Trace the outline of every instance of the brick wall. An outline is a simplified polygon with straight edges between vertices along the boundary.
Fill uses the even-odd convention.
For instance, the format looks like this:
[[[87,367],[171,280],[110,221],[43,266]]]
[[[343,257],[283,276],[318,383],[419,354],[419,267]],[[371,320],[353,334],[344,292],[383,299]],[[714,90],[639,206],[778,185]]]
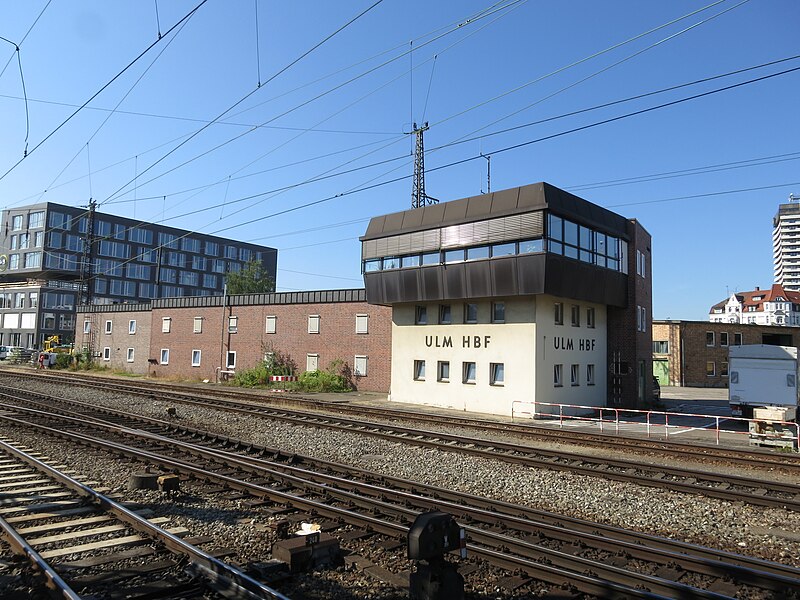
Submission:
[[[723,366],[728,363],[728,348],[739,340],[736,334],[740,334],[742,345],[759,344],[775,340],[775,336],[786,336],[781,345],[800,347],[800,327],[791,327],[744,324],[716,323],[700,321],[659,321],[653,325],[655,340],[670,340],[669,355],[655,355],[659,358],[667,358],[669,362],[670,380],[671,385],[683,385],[691,387],[728,387],[728,379],[723,370]],[[713,375],[709,374],[708,363],[713,363]],[[713,333],[713,344],[708,339],[708,333]],[[727,334],[727,345],[724,345],[724,338],[723,334]]]
[[[147,359],[149,355],[151,334],[150,330],[151,312],[138,310],[127,312],[107,312],[77,313],[75,334],[76,346],[90,348],[98,364],[105,365],[114,370],[140,374],[147,374]],[[134,362],[127,362],[129,348],[133,348]],[[130,324],[131,320],[135,321],[135,332],[130,334]],[[84,333],[84,323],[87,319],[90,323],[88,332]],[[107,333],[106,322],[111,320],[111,332]],[[106,359],[105,348],[109,348],[107,361]]]
[[[610,368],[614,362],[624,366],[620,373],[609,373],[609,406],[637,407],[646,404],[652,396],[652,277],[651,236],[635,219],[628,222],[628,233],[630,237],[628,248],[628,271],[627,306],[623,308],[608,307],[608,360]],[[637,250],[645,256],[645,266],[644,277],[637,274]],[[638,316],[638,306],[645,309],[645,322],[644,331],[637,330]],[[640,386],[639,373],[641,367],[644,371],[643,385]]]
[[[180,308],[154,308],[152,312],[153,327],[151,345],[151,358],[157,359],[159,364],[151,367],[151,373],[157,376],[215,380],[217,368],[226,363],[227,352],[235,352],[235,372],[251,368],[264,358],[265,352],[276,351],[289,354],[296,364],[298,373],[305,371],[307,354],[317,354],[319,370],[325,370],[332,361],[339,359],[353,370],[355,355],[367,357],[367,375],[356,380],[358,390],[389,392],[391,347],[391,308],[369,305],[363,302],[305,304]],[[356,317],[359,313],[368,315],[368,334],[356,334]],[[309,315],[320,315],[319,334],[308,334],[308,319]],[[276,316],[276,334],[266,334],[266,316]],[[192,366],[192,350],[201,350],[200,366]],[[202,318],[202,333],[193,333],[195,317]],[[229,317],[237,317],[236,333],[228,332]],[[161,349],[169,350],[169,364],[161,364]],[[170,332],[163,332],[164,318],[170,319]]]

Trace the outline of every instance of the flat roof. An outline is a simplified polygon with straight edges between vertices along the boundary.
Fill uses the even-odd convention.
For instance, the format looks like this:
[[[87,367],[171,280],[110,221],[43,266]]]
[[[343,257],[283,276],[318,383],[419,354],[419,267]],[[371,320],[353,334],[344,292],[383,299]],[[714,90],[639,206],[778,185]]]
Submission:
[[[361,242],[388,236],[483,220],[498,217],[547,209],[561,216],[597,230],[627,239],[626,231],[627,219],[615,213],[545,182],[523,186],[398,212],[372,218],[364,235],[360,238]]]

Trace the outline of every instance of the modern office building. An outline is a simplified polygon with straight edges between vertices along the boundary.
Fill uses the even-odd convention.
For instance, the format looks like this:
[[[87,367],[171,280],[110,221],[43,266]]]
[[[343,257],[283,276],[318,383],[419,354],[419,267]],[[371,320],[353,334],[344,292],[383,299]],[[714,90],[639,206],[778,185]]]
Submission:
[[[774,280],[788,291],[800,291],[800,198],[790,194],[788,203],[779,205],[778,211],[773,219],[773,246]]]
[[[592,406],[638,406],[650,399],[652,384],[650,237],[641,225],[544,182],[372,218],[361,241],[367,302],[392,307],[391,400],[510,415],[523,403],[531,401]]]
[[[51,203],[42,203],[3,211],[0,241],[0,344],[39,347],[45,338],[57,334],[68,342],[74,339],[76,305],[82,301],[92,304],[140,303],[163,297],[210,296],[223,294],[226,273],[237,272],[250,260],[260,260],[274,280],[278,253],[271,248],[96,212],[91,218],[87,209]]]

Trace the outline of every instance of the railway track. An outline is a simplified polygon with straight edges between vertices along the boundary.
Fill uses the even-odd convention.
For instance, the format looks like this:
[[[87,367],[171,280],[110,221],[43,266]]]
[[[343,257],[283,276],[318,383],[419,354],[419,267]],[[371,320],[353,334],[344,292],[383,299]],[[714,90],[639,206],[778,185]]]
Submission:
[[[161,468],[215,483],[269,500],[282,510],[302,512],[301,518],[322,519],[323,529],[332,531],[348,524],[350,536],[379,534],[404,539],[408,525],[420,511],[435,509],[453,513],[467,527],[470,553],[499,567],[520,572],[555,586],[567,586],[598,597],[661,598],[726,598],[745,593],[748,598],[800,598],[800,569],[603,526],[573,520],[574,529],[563,526],[564,517],[549,516],[562,522],[546,522],[545,513],[394,479],[379,485],[374,481],[388,479],[338,465],[348,473],[348,477],[313,471],[298,457],[268,460],[260,456],[272,451],[260,448],[187,430],[181,436],[189,441],[94,420],[85,416],[52,415],[33,409],[21,409],[15,417],[8,406],[1,419],[80,443],[143,460]],[[214,448],[220,445],[248,450],[246,455]],[[170,430],[169,425],[151,422],[146,425],[150,430]]]
[[[0,440],[0,537],[15,554],[27,559],[34,572],[33,579],[41,582],[39,597],[50,594],[69,599],[88,597],[108,598],[153,597],[209,598],[212,590],[219,590],[218,597],[285,600],[285,596],[260,583],[181,538],[189,532],[181,527],[162,528],[170,519],[162,517],[148,519],[146,514],[131,509],[48,464],[41,458],[7,440]]]
[[[800,475],[800,455],[750,448],[746,450],[625,436],[602,434],[526,424],[498,421],[448,414],[446,416],[384,406],[377,407],[314,400],[270,393],[263,394],[241,389],[213,388],[140,381],[133,384],[105,377],[85,376],[68,373],[47,373],[44,377],[108,391],[147,397],[156,397],[167,401],[217,407],[222,410],[242,410],[261,413],[274,418],[293,417],[311,421],[323,414],[368,417],[377,425],[401,421],[421,423],[437,427],[458,427],[474,431],[483,436],[517,437],[526,441],[544,441],[648,455],[674,456],[683,460],[691,459],[703,463],[723,463],[753,469],[771,468]],[[21,372],[5,373],[0,371],[0,378],[18,376],[40,380],[40,375]]]
[[[277,419],[297,425],[346,431],[401,443],[451,452],[455,452],[532,467],[573,472],[578,474],[701,495],[731,501],[739,501],[762,506],[783,508],[800,512],[800,485],[776,481],[633,461],[580,455],[575,453],[450,434],[402,427],[395,424],[380,424],[341,417],[306,413],[296,414],[250,406],[230,406],[225,402],[226,410],[272,419]],[[100,411],[110,419],[130,419],[131,415],[75,401],[59,400],[26,390],[5,388],[6,392],[0,394],[0,400],[7,396],[15,404],[26,398],[40,408],[56,409],[59,405],[68,411],[77,411],[90,417]],[[206,406],[205,401],[184,399],[182,401]]]

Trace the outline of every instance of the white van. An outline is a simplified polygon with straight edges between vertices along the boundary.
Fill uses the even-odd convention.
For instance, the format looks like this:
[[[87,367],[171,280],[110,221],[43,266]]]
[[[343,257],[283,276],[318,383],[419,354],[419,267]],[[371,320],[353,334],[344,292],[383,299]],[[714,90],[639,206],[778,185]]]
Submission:
[[[23,348],[19,346],[0,346],[0,360],[4,360],[10,357],[15,353],[17,353],[23,350]]]

